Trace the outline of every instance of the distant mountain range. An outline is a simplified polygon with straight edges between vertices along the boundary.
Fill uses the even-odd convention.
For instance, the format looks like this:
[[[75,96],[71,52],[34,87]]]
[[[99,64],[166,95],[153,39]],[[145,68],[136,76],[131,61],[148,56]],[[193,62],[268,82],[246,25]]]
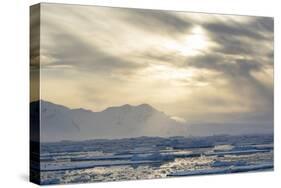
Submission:
[[[64,106],[41,100],[40,99],[41,113],[41,127],[40,134],[42,142],[48,142],[66,140],[83,140],[103,138],[123,138],[145,136],[159,136],[164,137],[185,135],[186,131],[186,126],[170,117],[164,113],[159,111],[150,105],[148,104],[143,104],[136,106],[128,105],[128,104],[121,106],[111,107],[99,112],[95,112],[81,108],[77,109],[71,109]],[[31,102],[31,115],[33,109],[37,109],[33,106],[38,106],[39,101]]]

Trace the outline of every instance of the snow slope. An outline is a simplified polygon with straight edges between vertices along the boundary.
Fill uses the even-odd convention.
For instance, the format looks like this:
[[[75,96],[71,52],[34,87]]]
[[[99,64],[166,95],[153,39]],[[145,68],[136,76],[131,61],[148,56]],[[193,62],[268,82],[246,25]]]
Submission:
[[[172,119],[164,113],[159,111],[147,104],[143,104],[136,106],[126,104],[126,105],[115,107],[110,107],[100,112],[93,112],[89,110],[81,109],[70,109],[64,106],[41,100],[40,102],[41,116],[41,141],[46,142],[51,142],[65,140],[81,140],[105,138],[120,138],[146,136],[162,136],[166,137],[168,136],[183,135],[186,133],[186,129],[184,125]],[[34,101],[31,106],[37,104]]]

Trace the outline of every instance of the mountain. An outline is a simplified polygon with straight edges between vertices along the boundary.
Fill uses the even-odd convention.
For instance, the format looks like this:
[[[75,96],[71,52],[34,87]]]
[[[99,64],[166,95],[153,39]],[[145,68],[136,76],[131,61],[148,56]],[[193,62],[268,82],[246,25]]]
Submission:
[[[176,121],[168,116],[164,113],[159,111],[148,104],[142,104],[137,106],[133,106],[128,104],[121,106],[111,107],[99,112],[95,112],[81,108],[77,109],[71,109],[64,106],[41,100],[40,102],[41,116],[41,125],[40,130],[42,142],[48,142],[66,140],[83,140],[105,138],[123,138],[145,136],[159,136],[163,137],[184,135],[186,133],[185,126],[181,123]],[[33,106],[38,105],[39,101],[31,103],[31,111]]]

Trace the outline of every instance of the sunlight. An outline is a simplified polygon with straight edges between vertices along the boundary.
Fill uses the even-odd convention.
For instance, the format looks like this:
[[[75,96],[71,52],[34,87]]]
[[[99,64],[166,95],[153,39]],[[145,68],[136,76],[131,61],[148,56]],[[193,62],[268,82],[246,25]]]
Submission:
[[[154,73],[151,75],[155,75],[153,77],[157,80],[161,80],[165,79],[170,80],[184,80],[191,79],[194,75],[194,73],[192,69],[186,69],[176,68],[171,66],[163,65],[153,65],[149,68],[151,73]]]
[[[209,40],[203,29],[199,26],[197,26],[192,29],[190,34],[183,40],[183,42],[174,41],[166,43],[165,47],[166,46],[169,50],[170,49],[177,51],[181,54],[187,56],[195,56],[202,53],[202,51],[208,49],[210,45]]]

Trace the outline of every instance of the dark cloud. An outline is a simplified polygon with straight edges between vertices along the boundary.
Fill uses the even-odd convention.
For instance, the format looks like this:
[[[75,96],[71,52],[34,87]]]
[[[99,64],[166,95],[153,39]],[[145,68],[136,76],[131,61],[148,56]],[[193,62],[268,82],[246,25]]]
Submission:
[[[124,11],[123,17],[125,18],[124,21],[142,30],[157,34],[160,34],[173,35],[169,37],[172,37],[176,35],[184,34],[188,29],[190,29],[193,24],[188,20],[187,19],[183,19],[176,14],[170,13],[166,11],[145,10],[139,9],[122,9],[119,11]]]
[[[224,77],[229,77],[233,79],[235,79],[241,77],[248,76],[250,71],[259,69],[261,65],[257,62],[253,61],[249,61],[241,59],[234,59],[236,60],[226,58],[221,55],[213,54],[211,55],[197,56],[192,58],[188,58],[186,62],[186,66],[190,66],[195,67],[201,69],[205,69],[214,71],[222,73]]]
[[[260,48],[263,48],[264,43],[273,41],[273,18],[265,18],[253,17],[251,21],[244,23],[240,23],[236,21],[220,21],[208,23],[203,24],[203,26],[209,34],[214,42],[220,45],[217,50],[224,54],[249,55],[255,55],[260,52]]]
[[[262,72],[265,68],[263,63],[257,60],[235,59],[229,59],[219,54],[214,54],[212,55],[199,56],[191,58],[186,62],[186,66],[191,67],[189,66],[195,67],[199,69],[205,69],[213,71],[220,73],[220,75],[216,77],[213,77],[213,79],[219,79],[223,78],[227,81],[227,85],[217,85],[215,80],[209,81],[214,84],[212,86],[218,89],[218,91],[223,89],[220,87],[227,87],[228,91],[234,95],[237,95],[237,99],[242,97],[245,103],[238,104],[236,100],[235,104],[241,105],[241,107],[249,105],[252,106],[253,111],[252,117],[257,113],[254,109],[259,109],[263,112],[257,112],[260,114],[264,113],[268,115],[266,119],[268,120],[272,119],[272,113],[267,113],[273,111],[273,93],[272,86],[263,83],[259,80],[252,76],[251,72]],[[218,97],[212,95],[210,96],[204,96],[200,101],[208,106],[230,106],[228,105],[234,102],[228,99],[222,98],[218,95]]]
[[[256,46],[250,43],[244,43],[246,42],[242,39],[236,36],[233,36],[225,34],[221,34],[216,33],[211,35],[213,39],[219,46],[216,50],[217,51],[224,54],[241,55],[248,55],[255,54],[256,52]]]
[[[40,73],[39,69],[40,63],[40,58],[39,60],[40,54],[40,5],[35,5],[30,7],[30,101],[35,101],[39,100],[40,95],[39,90],[40,92],[40,79],[39,81]]]
[[[33,68],[38,69],[39,67],[39,62],[40,44],[40,5],[35,5],[30,7],[30,65],[33,70]]]
[[[274,22],[273,18],[269,17],[255,17],[255,19],[251,22],[249,24],[249,28],[256,31],[257,32],[263,33],[263,36],[271,36],[273,35],[274,27]]]
[[[264,36],[258,33],[254,30],[251,28],[247,28],[247,25],[243,25],[241,28],[241,24],[235,23],[221,23],[217,22],[219,23],[210,23],[204,24],[204,26],[206,30],[214,35],[220,36],[237,37],[235,36],[247,37],[257,39],[264,39]]]
[[[203,56],[197,56],[192,58],[188,58],[186,62],[185,66],[190,66],[195,67],[201,69],[205,69],[214,71],[222,73],[224,78],[228,78],[230,80],[251,79],[252,82],[254,78],[250,75],[252,71],[262,71],[264,67],[263,63],[256,60],[250,60],[237,58],[231,59],[232,58],[227,58],[221,54],[217,54],[213,53],[215,54],[209,55],[207,54]],[[248,87],[248,84],[244,84],[247,85]]]
[[[245,37],[254,39],[259,40],[267,39],[268,32],[270,34],[272,34],[273,30],[273,19],[271,18],[265,18],[261,17],[261,18],[257,17],[253,17],[251,21],[245,23],[241,22],[233,21],[227,21],[221,22],[221,21],[203,24],[203,27],[208,31],[214,34],[215,35],[222,36],[226,35],[230,37],[234,36]]]

